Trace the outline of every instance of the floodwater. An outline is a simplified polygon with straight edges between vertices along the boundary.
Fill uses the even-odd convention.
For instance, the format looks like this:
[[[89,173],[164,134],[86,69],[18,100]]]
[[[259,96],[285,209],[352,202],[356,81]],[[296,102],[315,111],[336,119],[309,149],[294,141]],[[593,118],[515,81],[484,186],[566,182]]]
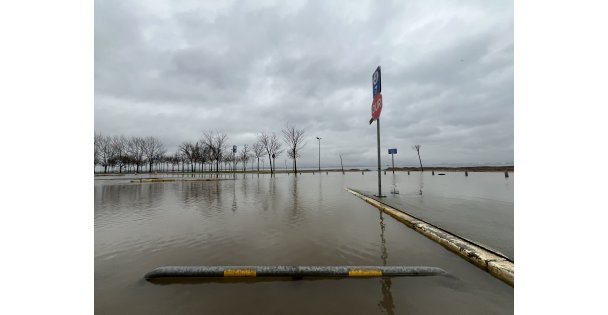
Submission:
[[[96,177],[94,188],[95,234],[95,312],[101,314],[249,314],[513,314],[513,288],[347,192],[346,187],[369,193],[377,192],[377,172],[323,173],[297,175],[280,174],[275,177],[254,174],[229,176],[220,181],[186,181],[151,183],[130,183],[131,175],[112,177]],[[502,173],[448,173],[444,176],[399,172],[395,176],[382,174],[384,201],[404,208],[412,214],[460,235],[484,243],[513,258],[513,173],[506,179]],[[441,267],[448,275],[421,277],[316,279],[286,280],[252,279],[241,281],[219,279],[200,281],[148,282],[142,278],[145,273],[157,267],[169,265],[412,265]],[[390,194],[393,184],[400,190],[398,195]],[[491,226],[503,226],[498,231]],[[198,175],[193,179],[210,177]]]
[[[514,260],[514,254],[513,179],[504,177],[504,173],[469,173],[469,178],[465,177],[463,172],[444,172],[444,176],[426,173],[422,176],[417,172],[407,176],[393,175],[387,171],[388,179],[383,178],[382,194],[387,197],[381,198],[373,197],[378,192],[377,181],[367,183],[366,189],[358,189],[366,195],[403,211],[411,215],[465,238]],[[399,193],[392,194],[394,186]]]

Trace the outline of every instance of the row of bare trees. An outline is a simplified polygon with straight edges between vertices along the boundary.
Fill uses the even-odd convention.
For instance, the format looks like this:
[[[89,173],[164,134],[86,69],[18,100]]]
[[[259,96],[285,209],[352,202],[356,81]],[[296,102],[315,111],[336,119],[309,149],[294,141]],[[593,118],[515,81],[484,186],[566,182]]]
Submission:
[[[104,173],[107,173],[109,167],[117,167],[120,174],[127,166],[135,168],[135,172],[139,172],[147,162],[149,166],[149,172],[151,172],[154,163],[159,160],[166,152],[163,145],[159,139],[154,137],[132,137],[128,138],[122,135],[114,136],[105,136],[96,132],[94,142],[94,166],[101,165],[104,169]]]
[[[116,171],[138,172],[143,171],[143,166],[148,164],[148,172],[157,171],[173,171],[177,170],[193,172],[202,171],[218,172],[224,170],[234,170],[238,164],[242,162],[242,170],[246,171],[248,162],[257,160],[257,171],[259,171],[260,160],[267,154],[271,173],[275,173],[276,167],[275,161],[285,150],[289,158],[293,160],[293,170],[297,173],[297,160],[300,156],[300,151],[305,146],[304,129],[298,129],[293,126],[287,125],[282,129],[282,143],[276,134],[263,132],[258,134],[256,141],[253,145],[243,145],[238,152],[233,152],[232,147],[228,146],[229,139],[226,133],[218,131],[204,131],[199,139],[195,141],[186,141],[179,145],[177,151],[173,154],[167,154],[164,146],[158,138],[152,137],[143,137],[107,136],[95,133],[95,166],[103,166],[103,172]],[[284,150],[282,144],[286,145]]]

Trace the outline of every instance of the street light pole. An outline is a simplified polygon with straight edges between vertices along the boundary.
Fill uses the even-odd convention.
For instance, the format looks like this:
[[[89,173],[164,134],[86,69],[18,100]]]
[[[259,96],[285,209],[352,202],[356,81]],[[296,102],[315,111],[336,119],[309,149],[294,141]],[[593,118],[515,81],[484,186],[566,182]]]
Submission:
[[[319,172],[321,171],[320,166],[320,140],[323,138],[317,137],[315,138],[318,139],[319,147],[319,151],[318,149],[319,153],[319,164],[318,168]]]

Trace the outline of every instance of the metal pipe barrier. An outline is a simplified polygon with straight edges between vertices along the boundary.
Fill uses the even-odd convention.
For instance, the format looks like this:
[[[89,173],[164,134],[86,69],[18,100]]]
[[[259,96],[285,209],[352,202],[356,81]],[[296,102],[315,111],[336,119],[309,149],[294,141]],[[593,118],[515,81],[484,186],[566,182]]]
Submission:
[[[418,266],[162,266],[154,269],[146,274],[145,279],[169,278],[180,277],[297,277],[375,277],[398,276],[429,276],[447,274],[444,270],[436,267]]]

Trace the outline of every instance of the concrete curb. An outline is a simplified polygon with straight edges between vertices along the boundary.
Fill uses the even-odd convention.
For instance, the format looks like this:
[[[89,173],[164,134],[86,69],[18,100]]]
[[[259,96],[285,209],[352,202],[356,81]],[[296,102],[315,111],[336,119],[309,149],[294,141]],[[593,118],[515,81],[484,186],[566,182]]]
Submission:
[[[505,257],[490,251],[460,237],[434,226],[431,224],[416,218],[361,194],[346,187],[347,191],[360,198],[375,207],[388,214],[399,221],[430,239],[438,243],[447,249],[458,255],[480,268],[488,272],[493,276],[514,287],[514,263]]]

